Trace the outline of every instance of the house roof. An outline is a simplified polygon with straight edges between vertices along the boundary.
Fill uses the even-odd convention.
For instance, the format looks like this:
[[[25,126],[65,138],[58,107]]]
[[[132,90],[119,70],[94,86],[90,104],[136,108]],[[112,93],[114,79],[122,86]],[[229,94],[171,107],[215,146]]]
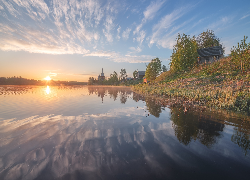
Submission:
[[[138,74],[141,75],[145,75],[145,71],[138,71]]]
[[[200,57],[213,56],[222,55],[223,53],[223,51],[222,46],[216,46],[212,47],[199,49],[197,51]]]

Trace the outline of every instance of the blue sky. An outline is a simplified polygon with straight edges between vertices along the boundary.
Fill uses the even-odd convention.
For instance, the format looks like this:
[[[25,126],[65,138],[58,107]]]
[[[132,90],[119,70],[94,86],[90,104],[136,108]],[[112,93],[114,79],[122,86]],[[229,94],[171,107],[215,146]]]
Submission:
[[[168,65],[177,33],[184,33],[191,36],[197,36],[208,29],[213,30],[216,36],[221,39],[221,43],[225,46],[226,54],[230,54],[230,49],[242,39],[244,35],[250,36],[250,0],[240,0],[236,1],[230,0],[191,1],[164,0],[84,0],[0,0],[0,76],[19,76],[36,79],[41,79],[49,75],[54,79],[67,80],[87,81],[89,76],[97,77],[101,72],[101,68],[104,68],[105,75],[108,76],[114,71],[119,73],[121,68],[125,68],[130,77],[134,70],[146,70],[145,63],[150,62],[154,58],[159,57],[163,64]]]

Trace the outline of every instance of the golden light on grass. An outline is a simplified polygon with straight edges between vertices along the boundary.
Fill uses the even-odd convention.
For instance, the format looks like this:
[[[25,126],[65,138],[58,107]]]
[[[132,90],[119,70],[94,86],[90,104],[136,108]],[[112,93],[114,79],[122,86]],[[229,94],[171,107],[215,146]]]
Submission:
[[[43,79],[46,80],[48,81],[52,79],[48,76],[45,78]]]

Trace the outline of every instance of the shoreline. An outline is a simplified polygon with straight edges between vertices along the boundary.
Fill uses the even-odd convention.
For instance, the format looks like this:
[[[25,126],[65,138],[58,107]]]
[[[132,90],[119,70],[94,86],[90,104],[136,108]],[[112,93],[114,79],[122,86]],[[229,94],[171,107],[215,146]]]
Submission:
[[[244,74],[239,71],[235,71],[228,69],[230,63],[230,59],[223,59],[219,61],[211,64],[201,65],[192,69],[187,72],[174,72],[168,71],[160,75],[153,83],[143,84],[139,84],[132,87],[132,90],[140,94],[149,95],[154,95],[165,98],[182,98],[184,102],[185,100],[192,104],[197,104],[200,106],[204,106],[207,108],[222,109],[239,112],[246,113],[250,116],[250,71],[245,72]]]

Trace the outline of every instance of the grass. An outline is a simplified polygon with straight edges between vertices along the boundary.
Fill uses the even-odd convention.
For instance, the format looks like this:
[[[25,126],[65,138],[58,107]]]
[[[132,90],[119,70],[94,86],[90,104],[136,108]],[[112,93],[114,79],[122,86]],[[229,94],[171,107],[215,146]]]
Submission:
[[[179,73],[168,71],[163,73],[158,77],[156,79],[154,83],[150,84],[141,84],[133,86],[133,88],[136,92],[148,95],[155,95],[169,98],[174,97],[182,98],[183,100],[188,101],[204,106],[217,109],[224,109],[236,111],[241,112],[246,112],[250,115],[250,70],[242,72],[241,73],[240,69],[231,62],[231,58],[229,57],[216,62],[211,64],[203,64],[193,68],[188,71],[184,72],[177,72]]]

